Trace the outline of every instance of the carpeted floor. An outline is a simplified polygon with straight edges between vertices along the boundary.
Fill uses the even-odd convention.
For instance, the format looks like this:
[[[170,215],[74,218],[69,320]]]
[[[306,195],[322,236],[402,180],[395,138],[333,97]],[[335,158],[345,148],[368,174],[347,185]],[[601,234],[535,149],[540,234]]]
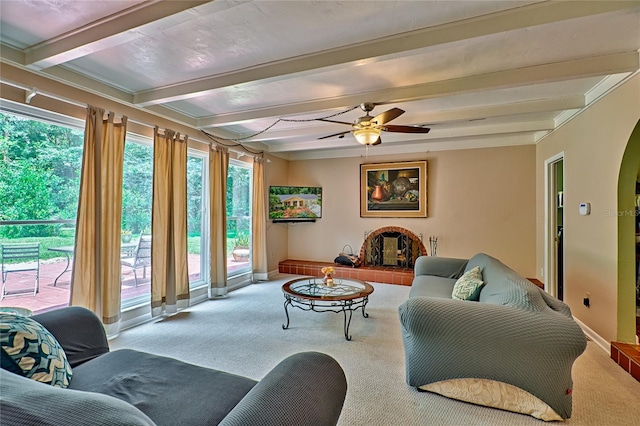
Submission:
[[[350,329],[353,341],[344,340],[342,314],[309,312],[289,308],[291,322],[289,330],[281,329],[285,318],[281,285],[296,276],[280,275],[277,280],[253,285],[231,292],[228,298],[200,303],[173,316],[126,330],[110,342],[112,349],[131,348],[174,357],[185,361],[242,375],[258,380],[286,356],[300,351],[315,350],[327,353],[336,358],[345,371],[348,382],[348,392],[339,425],[542,425],[542,421],[523,415],[472,405],[428,393],[420,393],[406,385],[404,374],[404,357],[397,308],[407,297],[410,287],[372,283],[375,289],[367,308],[370,318],[363,318],[359,310],[354,314]],[[590,341],[587,350],[574,364],[573,416],[564,425],[640,425],[640,383],[615,364],[602,349]]]

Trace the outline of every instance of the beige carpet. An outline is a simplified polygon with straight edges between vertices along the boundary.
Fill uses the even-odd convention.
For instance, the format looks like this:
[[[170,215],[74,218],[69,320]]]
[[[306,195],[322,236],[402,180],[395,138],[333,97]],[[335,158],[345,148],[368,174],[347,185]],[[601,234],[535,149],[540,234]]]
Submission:
[[[354,314],[351,326],[352,341],[346,341],[342,332],[343,314],[308,312],[290,308],[291,328],[284,331],[281,326],[285,320],[281,284],[295,276],[281,275],[277,280],[253,285],[231,292],[228,298],[200,303],[172,317],[149,323],[124,331],[111,342],[112,349],[131,348],[178,358],[188,362],[231,372],[259,380],[282,359],[297,351],[316,350],[330,354],[340,362],[347,376],[348,392],[339,425],[543,425],[542,421],[523,415],[468,404],[429,393],[420,393],[406,385],[404,375],[404,357],[397,308],[407,297],[410,287],[372,283],[376,290],[371,296],[367,311],[371,317],[364,319],[359,310]],[[564,423],[568,425],[640,425],[640,384],[614,363],[602,349],[590,341],[587,350],[574,365],[573,417]]]

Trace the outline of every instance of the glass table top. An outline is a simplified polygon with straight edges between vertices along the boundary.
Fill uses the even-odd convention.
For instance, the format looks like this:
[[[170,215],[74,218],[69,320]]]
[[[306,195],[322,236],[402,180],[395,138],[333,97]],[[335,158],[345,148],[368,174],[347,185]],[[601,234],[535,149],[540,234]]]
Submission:
[[[323,277],[307,277],[289,281],[283,285],[283,292],[296,296],[312,299],[331,300],[348,300],[367,296],[373,292],[373,287],[367,282],[355,279],[333,277],[333,286],[328,286],[323,283]]]

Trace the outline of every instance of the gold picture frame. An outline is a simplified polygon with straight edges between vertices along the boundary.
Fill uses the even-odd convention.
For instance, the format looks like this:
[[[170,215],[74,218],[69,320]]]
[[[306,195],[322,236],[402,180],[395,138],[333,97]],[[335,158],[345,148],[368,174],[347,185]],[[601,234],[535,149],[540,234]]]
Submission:
[[[416,161],[362,164],[360,166],[360,185],[361,189],[360,204],[360,217],[401,217],[406,218],[427,217],[427,160]]]

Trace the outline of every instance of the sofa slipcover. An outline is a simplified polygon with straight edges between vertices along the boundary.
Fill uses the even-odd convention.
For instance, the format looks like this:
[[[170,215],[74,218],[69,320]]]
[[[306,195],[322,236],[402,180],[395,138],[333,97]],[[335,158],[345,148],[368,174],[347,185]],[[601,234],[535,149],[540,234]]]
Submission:
[[[466,382],[458,379],[476,379],[506,384],[525,391],[551,408],[551,414],[536,415],[532,410],[510,409],[548,420],[565,419],[571,417],[573,384],[571,374],[572,363],[586,348],[586,337],[572,317],[568,306],[545,292],[493,257],[480,253],[469,259],[419,257],[415,264],[415,275],[408,299],[399,308],[406,362],[406,380],[409,385],[422,389],[433,390],[439,386],[428,386],[437,383],[452,385],[473,383],[477,386],[484,382]],[[477,266],[481,268],[484,283],[478,301],[456,300],[451,295],[456,280],[465,272]],[[452,397],[463,392],[458,389],[446,394]],[[476,399],[468,402],[483,403]]]
[[[347,384],[343,370],[334,358],[319,352],[304,352],[293,354],[279,363],[260,381],[144,352],[125,349],[110,351],[102,323],[90,310],[78,307],[67,307],[32,317],[53,334],[65,351],[74,373],[68,389],[61,389],[20,376],[5,370],[0,370],[0,422],[3,426],[100,424],[105,425],[216,425],[237,426],[250,424],[271,425],[335,425],[340,415],[346,394]]]

